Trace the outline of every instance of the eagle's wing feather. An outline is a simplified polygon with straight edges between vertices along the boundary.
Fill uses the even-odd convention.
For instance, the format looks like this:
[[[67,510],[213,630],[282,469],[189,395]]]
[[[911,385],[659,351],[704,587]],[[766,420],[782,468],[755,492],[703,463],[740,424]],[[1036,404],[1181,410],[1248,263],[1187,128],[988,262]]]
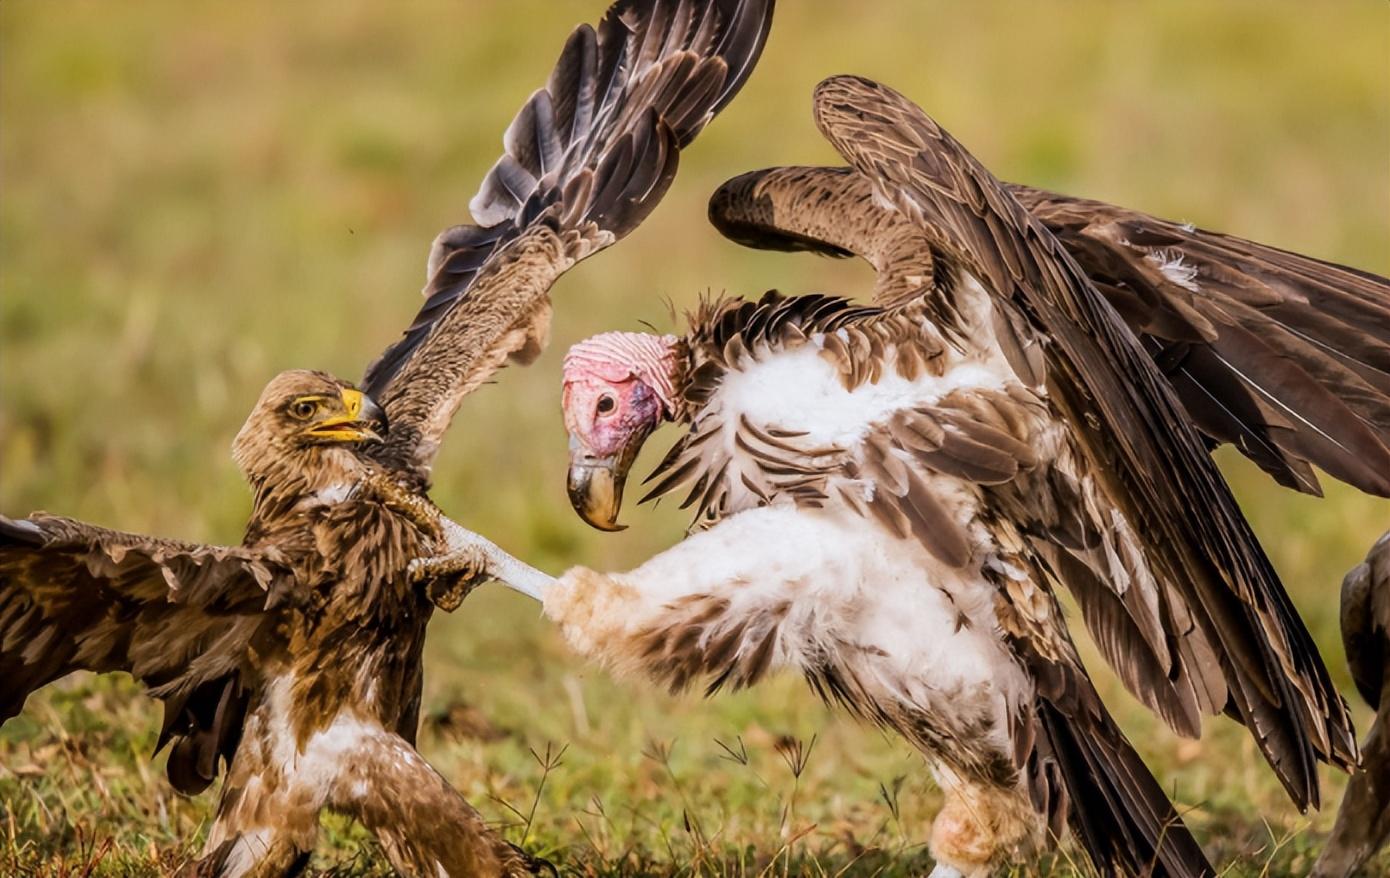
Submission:
[[[168,767],[171,782],[183,792],[197,793],[215,777],[217,756],[232,757],[246,701],[237,677],[249,638],[267,605],[288,598],[292,577],[283,562],[270,553],[243,548],[206,546],[118,532],[58,516],[38,515],[19,521],[0,518],[0,721],[18,714],[30,692],[75,670],[129,672],[165,703],[165,721],[159,745],[176,739]]]
[[[859,172],[869,177],[880,197],[920,223],[948,253],[982,282],[1000,307],[1021,317],[1043,341],[1050,397],[1069,422],[1107,495],[1133,525],[1157,574],[1179,588],[1198,623],[1217,645],[1231,698],[1228,708],[1250,728],[1258,745],[1300,807],[1318,802],[1316,757],[1353,765],[1356,749],[1346,705],[1331,682],[1317,650],[1178,399],[1139,342],[1056,239],[993,176],[916,106],[884,86],[854,77],[834,77],[817,88],[815,106],[820,129]]]
[[[1390,497],[1390,279],[1229,236],[1179,224],[1115,206],[1006,183],[1005,188],[1056,237],[1157,362],[1199,430],[1215,442],[1230,443],[1285,485],[1312,494],[1320,491],[1313,464],[1369,493]],[[871,180],[850,167],[783,167],[751,172],[726,182],[711,196],[710,220],[726,237],[749,246],[778,250],[810,250],[833,256],[859,255],[878,271],[874,301],[891,305],[928,291],[940,272],[931,247],[913,221],[874,196]]]
[[[547,85],[532,96],[505,133],[504,152],[469,205],[476,225],[455,226],[440,234],[428,255],[425,303],[407,332],[368,368],[363,387],[384,406],[391,428],[385,453],[401,464],[426,474],[443,435],[463,397],[489,377],[511,353],[536,354],[544,341],[549,314],[548,289],[564,270],[629,233],[655,208],[675,174],[679,152],[740,89],[762,50],[770,23],[774,0],[673,0],[618,0],[595,30],[583,24],[569,38]]]

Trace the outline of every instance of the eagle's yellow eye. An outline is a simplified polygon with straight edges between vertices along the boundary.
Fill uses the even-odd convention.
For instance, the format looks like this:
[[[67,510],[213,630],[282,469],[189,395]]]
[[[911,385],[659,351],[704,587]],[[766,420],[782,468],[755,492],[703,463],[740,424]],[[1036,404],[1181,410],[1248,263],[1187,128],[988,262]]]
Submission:
[[[291,404],[290,411],[293,416],[300,419],[307,419],[313,416],[318,410],[318,402],[311,399],[300,399],[295,401]]]

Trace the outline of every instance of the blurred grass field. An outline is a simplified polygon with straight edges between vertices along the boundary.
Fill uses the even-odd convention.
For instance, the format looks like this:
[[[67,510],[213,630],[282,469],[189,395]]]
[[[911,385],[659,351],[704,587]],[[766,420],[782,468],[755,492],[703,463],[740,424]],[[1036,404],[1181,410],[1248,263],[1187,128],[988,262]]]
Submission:
[[[513,112],[544,78],[570,27],[601,14],[603,4],[531,0],[197,4],[5,0],[0,16],[0,511],[13,516],[42,508],[130,530],[235,543],[250,502],[227,451],[264,381],[283,368],[310,366],[353,378],[414,315],[427,245],[437,230],[460,220]],[[569,343],[603,328],[674,327],[670,314],[706,290],[863,291],[871,276],[863,265],[745,251],[722,240],[704,221],[704,198],[725,178],[757,166],[834,160],[809,119],[810,88],[828,73],[857,72],[884,80],[917,100],[1001,177],[1124,204],[1385,274],[1390,272],[1390,7],[1380,0],[1303,3],[1262,0],[842,3],[783,0],[762,64],[742,94],[687,153],[668,199],[632,238],[567,275],[557,287],[553,345],[543,359],[470,397],[439,460],[434,497],[447,511],[543,568],[629,566],[679,539],[685,518],[674,509],[628,511],[629,531],[610,537],[585,529],[564,498],[565,439],[558,415],[558,361]],[[615,681],[572,658],[528,601],[489,586],[433,626],[427,650],[425,755],[513,840],[579,874],[908,875],[927,871],[924,839],[936,797],[921,760],[901,743],[835,715],[791,677],[709,702]],[[178,798],[148,760],[159,712],[128,680],[77,678],[48,688],[0,732],[0,874],[156,875],[195,853],[215,797]],[[1176,740],[1098,669],[1106,697],[1211,854],[1232,875],[1303,875],[1341,797],[1342,778],[1327,773],[1326,811],[1299,816],[1237,726],[1214,721],[1201,742]],[[1324,501],[1293,495],[1223,455],[1242,502],[1350,698],[1336,622],[1339,578],[1390,523],[1390,504],[1329,483]],[[331,820],[313,868],[339,875],[385,869],[360,829]],[[1074,852],[1036,868],[1039,874],[1072,874]]]

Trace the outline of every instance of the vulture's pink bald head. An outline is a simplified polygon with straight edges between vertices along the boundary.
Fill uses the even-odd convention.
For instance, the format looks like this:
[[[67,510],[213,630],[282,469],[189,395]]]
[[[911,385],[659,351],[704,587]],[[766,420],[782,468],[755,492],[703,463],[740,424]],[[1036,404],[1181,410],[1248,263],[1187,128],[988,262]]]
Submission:
[[[563,413],[570,440],[569,494],[576,511],[593,526],[605,530],[620,529],[616,521],[627,471],[648,435],[661,423],[672,418],[676,410],[677,338],[629,332],[610,332],[591,337],[574,345],[566,355],[563,367]]]

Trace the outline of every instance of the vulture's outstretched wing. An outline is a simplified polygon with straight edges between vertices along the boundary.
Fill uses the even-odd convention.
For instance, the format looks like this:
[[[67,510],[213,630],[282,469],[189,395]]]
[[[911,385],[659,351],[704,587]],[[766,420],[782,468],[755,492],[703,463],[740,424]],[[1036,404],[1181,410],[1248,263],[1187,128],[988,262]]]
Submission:
[[[532,96],[503,136],[505,150],[469,206],[477,225],[456,226],[440,233],[429,254],[424,306],[407,332],[368,369],[363,385],[385,408],[391,427],[385,455],[426,475],[441,439],[462,398],[490,376],[511,353],[535,354],[544,342],[549,316],[548,289],[565,270],[632,231],[659,202],[675,174],[679,153],[734,96],[752,70],[767,37],[774,0],[618,0],[596,29],[581,25],[569,38],[547,85]]]
[[[1216,443],[1231,443],[1285,486],[1316,495],[1321,489],[1310,463],[1369,493],[1390,497],[1390,279],[1106,204],[1006,183],[1003,187],[1054,235],[1150,353],[1199,430]],[[834,256],[859,255],[879,272],[875,300],[888,305],[926,293],[943,269],[932,254],[937,248],[910,219],[874,197],[871,180],[851,168],[785,167],[752,172],[728,181],[710,198],[710,220],[731,240],[764,249],[811,250]]]
[[[1319,654],[1186,412],[1154,361],[1056,238],[959,144],[907,99],[880,84],[854,77],[834,77],[816,88],[815,109],[818,125],[839,152],[873,183],[875,195],[918,223],[945,255],[984,284],[1007,324],[1018,327],[1023,344],[1044,355],[1048,395],[1068,421],[1105,492],[1136,530],[1152,569],[1184,597],[1192,619],[1217,647],[1230,698],[1224,710],[1242,720],[1300,808],[1318,804],[1317,759],[1350,767],[1356,760],[1356,746],[1346,705],[1331,682]]]
[[[263,609],[286,596],[280,592],[293,581],[288,571],[274,556],[243,548],[204,546],[117,532],[57,516],[38,515],[18,522],[0,516],[0,722],[19,713],[30,692],[75,670],[128,671],[166,704],[160,744],[176,741],[167,766],[174,787],[190,795],[204,789],[216,775],[218,756],[230,759],[237,743],[246,702],[238,677],[251,634],[264,619]]]

